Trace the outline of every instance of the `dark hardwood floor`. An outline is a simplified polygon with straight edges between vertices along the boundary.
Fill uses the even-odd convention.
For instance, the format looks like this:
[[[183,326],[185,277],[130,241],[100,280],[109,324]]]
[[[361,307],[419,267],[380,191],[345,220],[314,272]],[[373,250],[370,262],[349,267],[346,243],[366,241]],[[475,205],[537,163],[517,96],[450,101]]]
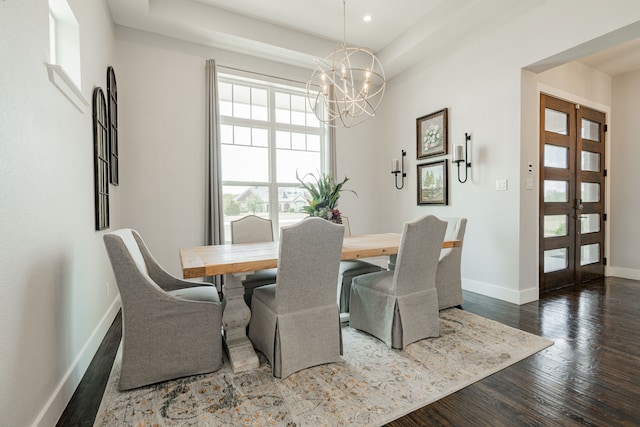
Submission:
[[[640,426],[640,282],[614,278],[608,278],[585,285],[572,287],[543,295],[539,301],[519,306],[465,291],[465,310],[553,340],[554,345],[487,378],[389,424],[393,427],[404,426]],[[121,336],[121,319],[118,315],[57,426],[92,426]]]

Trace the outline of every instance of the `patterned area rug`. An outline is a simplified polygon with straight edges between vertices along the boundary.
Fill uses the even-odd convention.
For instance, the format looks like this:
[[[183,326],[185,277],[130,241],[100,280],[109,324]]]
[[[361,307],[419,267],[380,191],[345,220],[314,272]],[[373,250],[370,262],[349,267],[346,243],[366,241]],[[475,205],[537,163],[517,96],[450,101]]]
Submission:
[[[236,426],[241,425],[264,426],[322,426],[381,425],[437,400],[552,345],[552,341],[521,331],[458,309],[450,309],[440,312],[441,337],[415,342],[402,351],[393,350],[377,339],[347,326],[343,328],[344,362],[319,366],[301,371],[281,380],[272,377],[270,366],[260,352],[260,368],[247,373],[233,374],[227,361],[218,372],[184,378],[125,392],[117,391],[120,366],[120,350],[116,358],[94,426]]]

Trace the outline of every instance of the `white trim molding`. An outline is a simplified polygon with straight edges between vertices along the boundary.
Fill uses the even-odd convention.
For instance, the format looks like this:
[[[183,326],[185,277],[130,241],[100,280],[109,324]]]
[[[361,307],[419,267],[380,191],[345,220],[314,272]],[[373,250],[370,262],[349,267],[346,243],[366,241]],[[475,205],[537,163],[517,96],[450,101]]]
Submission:
[[[80,112],[85,113],[85,108],[89,105],[89,101],[85,98],[80,90],[60,65],[55,64],[45,63],[49,75],[49,79],[63,94],[70,101],[76,106]]]
[[[533,287],[528,289],[520,290],[509,289],[492,284],[463,278],[462,281],[462,289],[480,294],[515,304],[520,305],[539,300],[539,291],[538,287]]]
[[[36,418],[31,427],[37,427],[54,426],[63,412],[73,395],[81,380],[121,307],[121,300],[119,294],[107,310],[78,355]]]

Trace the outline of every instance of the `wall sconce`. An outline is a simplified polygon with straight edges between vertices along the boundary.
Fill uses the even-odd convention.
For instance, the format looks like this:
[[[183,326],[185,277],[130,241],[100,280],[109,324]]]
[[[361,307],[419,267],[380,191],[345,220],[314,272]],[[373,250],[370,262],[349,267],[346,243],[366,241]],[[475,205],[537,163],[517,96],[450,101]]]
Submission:
[[[406,150],[401,150],[402,156],[400,160],[396,159],[392,159],[392,169],[391,173],[395,176],[395,185],[397,189],[402,189],[404,186],[404,181],[406,174],[404,171],[404,158],[406,155]],[[397,180],[399,173],[401,176],[401,182],[399,186]]]
[[[466,183],[468,176],[468,168],[471,168],[471,162],[468,162],[468,146],[471,139],[471,135],[465,132],[465,145],[455,145],[453,154],[452,163],[457,163],[458,173],[458,181],[461,183]],[[461,181],[460,172],[460,164],[464,162],[465,169],[465,179]]]

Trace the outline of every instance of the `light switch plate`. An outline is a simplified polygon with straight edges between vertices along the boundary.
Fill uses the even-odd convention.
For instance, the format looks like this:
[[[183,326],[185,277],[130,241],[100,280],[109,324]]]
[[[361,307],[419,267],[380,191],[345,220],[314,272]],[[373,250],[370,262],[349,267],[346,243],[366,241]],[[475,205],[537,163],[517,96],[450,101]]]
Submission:
[[[500,179],[496,180],[496,191],[507,191],[508,187],[507,179]]]

